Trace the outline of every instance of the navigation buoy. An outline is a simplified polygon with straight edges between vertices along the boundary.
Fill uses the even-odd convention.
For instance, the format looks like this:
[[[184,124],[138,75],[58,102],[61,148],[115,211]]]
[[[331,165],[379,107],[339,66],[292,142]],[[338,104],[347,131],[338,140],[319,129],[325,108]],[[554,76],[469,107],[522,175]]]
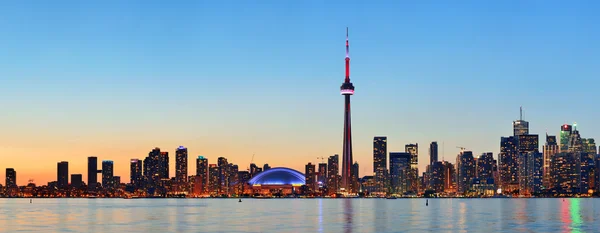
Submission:
[[[240,197],[239,202],[242,202],[241,198]]]
[[[428,206],[428,199],[426,199],[426,206]]]
[[[32,203],[32,199],[30,199],[30,203]]]

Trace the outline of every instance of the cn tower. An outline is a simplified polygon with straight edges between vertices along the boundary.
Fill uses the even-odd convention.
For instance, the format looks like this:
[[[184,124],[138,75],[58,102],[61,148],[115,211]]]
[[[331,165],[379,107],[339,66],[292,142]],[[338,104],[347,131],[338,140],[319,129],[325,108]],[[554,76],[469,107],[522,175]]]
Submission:
[[[348,192],[354,192],[357,190],[351,190],[352,186],[352,181],[351,179],[352,175],[351,170],[353,162],[352,151],[351,124],[350,98],[354,93],[354,87],[350,80],[350,65],[349,48],[348,31],[347,27],[346,44],[345,71],[345,80],[341,87],[341,94],[344,95],[345,100],[344,123],[344,132],[342,162],[342,181],[341,188],[343,188]]]

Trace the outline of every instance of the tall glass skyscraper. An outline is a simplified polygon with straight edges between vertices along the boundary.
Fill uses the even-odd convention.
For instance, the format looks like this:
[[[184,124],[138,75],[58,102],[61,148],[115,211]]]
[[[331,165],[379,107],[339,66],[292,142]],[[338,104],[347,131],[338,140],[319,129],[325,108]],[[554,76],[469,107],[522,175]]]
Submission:
[[[182,146],[179,146],[176,151],[176,178],[178,182],[183,183],[187,183],[188,171],[187,172],[188,165],[187,161],[188,155],[188,149]]]
[[[386,192],[387,164],[387,137],[384,136],[380,137],[374,137],[373,144],[373,170],[377,192]]]
[[[68,188],[69,180],[68,162],[64,161],[57,163],[57,185],[59,189],[66,189]]]
[[[413,192],[418,192],[418,185],[419,183],[418,178],[419,174],[418,165],[418,143],[416,144],[409,144],[405,145],[405,152],[409,153],[411,156],[411,161],[409,179],[409,190]]]
[[[88,183],[87,181],[88,189],[90,190],[94,190],[96,187],[98,181],[97,177],[98,171],[98,167],[97,163],[98,163],[97,157],[88,157],[88,170],[87,177]]]
[[[409,190],[408,183],[408,176],[410,173],[410,157],[411,157],[410,153],[404,152],[390,152],[389,157],[390,155],[390,192],[396,194],[403,194]]]
[[[104,189],[111,189],[115,187],[113,174],[114,170],[113,161],[109,160],[103,160],[102,163],[102,185]]]

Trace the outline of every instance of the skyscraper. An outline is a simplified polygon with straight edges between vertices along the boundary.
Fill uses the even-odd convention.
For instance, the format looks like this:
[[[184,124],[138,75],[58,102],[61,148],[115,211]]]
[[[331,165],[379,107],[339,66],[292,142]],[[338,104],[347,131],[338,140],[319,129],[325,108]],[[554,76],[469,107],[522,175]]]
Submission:
[[[457,189],[457,193],[464,194],[470,189],[472,182],[475,177],[475,163],[473,155],[471,151],[463,151],[457,156],[456,163],[456,169],[457,167],[456,175]]]
[[[16,171],[12,168],[6,168],[5,183],[6,188],[12,188],[17,187],[17,175]]]
[[[535,193],[539,193],[542,187],[543,171],[543,155],[537,151],[532,151],[525,153],[519,153],[519,191],[520,195],[531,195]]]
[[[553,188],[555,192],[563,194],[570,194],[579,193],[580,184],[581,178],[581,167],[580,158],[579,154],[566,152],[561,152],[556,154],[552,160],[551,165],[551,174],[553,182]]]
[[[210,164],[209,167],[209,185],[208,192],[212,195],[218,195],[219,190],[220,186],[219,179],[220,175],[219,168],[217,165],[218,164]]]
[[[168,179],[170,178],[169,165],[169,157],[168,152],[160,152],[159,165],[159,178],[162,179]]]
[[[229,164],[226,158],[222,157],[218,157],[219,180],[219,194],[227,194],[228,189],[229,185],[229,175],[230,177],[229,170]]]
[[[188,171],[187,172],[188,165],[187,161],[188,155],[188,149],[182,146],[179,146],[176,151],[176,178],[178,182],[183,183],[187,183]]]
[[[69,182],[68,178],[69,178],[68,166],[68,162],[64,161],[57,163],[57,187],[60,189],[67,189],[68,187]]]
[[[410,166],[410,153],[404,152],[389,152],[390,160],[390,192],[396,194],[402,194],[408,191],[408,183],[407,179],[409,174]]]
[[[201,186],[199,187],[201,194],[205,194],[208,193],[208,186],[209,182],[208,177],[208,168],[209,170],[208,160],[204,157],[199,155],[196,161],[196,184]]]
[[[491,152],[481,154],[477,160],[476,159],[477,166],[476,173],[477,171],[476,177],[480,179],[482,181],[489,179],[493,179],[493,176],[494,170],[498,169],[497,168],[496,161],[493,157],[493,153]]]
[[[411,164],[409,178],[409,187],[410,191],[415,192],[419,191],[418,190],[418,177],[419,173],[418,168],[418,143],[416,144],[409,144],[405,145],[405,152],[409,153],[411,156]]]
[[[163,177],[162,178],[163,169],[161,169],[163,160],[161,154],[160,148],[156,147],[149,152],[148,156],[144,159],[143,163],[144,171],[144,176],[150,187],[157,187]]]
[[[430,165],[438,161],[438,143],[434,141],[435,142],[431,142],[429,150],[430,160]]]
[[[71,177],[71,187],[74,189],[80,189],[82,186],[83,185],[82,174],[72,174]]]
[[[305,185],[309,187],[310,189],[314,191],[315,189],[315,165],[309,162],[309,163],[305,165]]]
[[[102,185],[104,189],[111,189],[115,187],[114,183],[113,170],[113,161],[109,160],[103,160],[102,163]]]
[[[513,121],[513,130],[514,134],[513,136],[517,138],[521,135],[525,135],[529,134],[529,122],[523,120],[522,117],[522,106],[520,109],[520,119],[515,121]]]
[[[258,167],[256,164],[252,163],[250,165],[250,173],[251,177],[253,177],[260,173],[261,171],[262,173],[262,168]]]
[[[510,192],[518,190],[518,156],[517,139],[512,136],[508,137],[501,137],[500,147],[499,162],[500,183],[503,191],[506,192]]]
[[[327,180],[327,184],[329,195],[337,193],[339,189],[339,181],[338,183],[339,177],[339,157],[336,153],[335,155],[329,157],[328,160],[328,170],[327,174],[328,176]]]
[[[353,163],[352,150],[351,127],[350,97],[350,96],[354,94],[354,87],[350,80],[350,65],[349,48],[348,31],[347,27],[346,45],[345,70],[345,79],[344,83],[340,86],[341,94],[345,97],[344,126],[343,144],[342,165],[342,179],[341,188],[342,188],[349,192],[353,192],[356,190],[350,190],[352,181],[351,180],[351,168]]]
[[[373,170],[375,181],[376,188],[377,192],[386,192],[387,174],[387,137],[374,137],[373,146]]]
[[[318,166],[318,176],[317,181],[319,186],[327,186],[327,163],[319,163]]]
[[[560,137],[560,151],[558,152],[568,152],[569,146],[569,141],[571,137],[572,127],[571,125],[565,124],[561,126]]]
[[[557,143],[556,136],[550,136],[546,133],[546,142],[544,146],[543,147],[543,182],[543,186],[546,188],[550,188],[553,186],[551,176],[550,164],[555,154],[559,152],[559,147]]]
[[[358,192],[359,190],[359,164],[355,161],[351,169],[351,179],[352,183],[351,188],[354,192]]]
[[[141,160],[137,159],[131,159],[130,164],[130,182],[133,186],[135,188],[141,188],[142,186],[143,181],[142,170],[143,165]]]
[[[270,168],[269,164],[264,164],[263,167],[263,171],[266,171],[270,169],[271,167]]]
[[[91,190],[95,189],[98,181],[97,180],[98,167],[97,162],[97,157],[88,157],[88,166],[87,181],[88,179],[87,186],[88,184],[88,189]]]
[[[430,165],[429,172],[428,189],[432,190],[436,193],[440,193],[444,192],[445,183],[444,180],[445,177],[444,174],[445,167],[443,162],[437,161]]]

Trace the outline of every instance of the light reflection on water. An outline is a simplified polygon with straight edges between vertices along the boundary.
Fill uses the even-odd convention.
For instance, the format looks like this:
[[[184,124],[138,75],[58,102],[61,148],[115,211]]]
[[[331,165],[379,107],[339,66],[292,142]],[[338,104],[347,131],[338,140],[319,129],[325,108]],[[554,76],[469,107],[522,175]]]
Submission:
[[[242,203],[234,199],[34,199],[31,205],[28,199],[0,199],[0,232],[186,232],[389,232],[590,232],[597,232],[600,227],[599,217],[600,199],[535,199],[429,199],[429,206],[425,206],[425,199],[244,199]]]

